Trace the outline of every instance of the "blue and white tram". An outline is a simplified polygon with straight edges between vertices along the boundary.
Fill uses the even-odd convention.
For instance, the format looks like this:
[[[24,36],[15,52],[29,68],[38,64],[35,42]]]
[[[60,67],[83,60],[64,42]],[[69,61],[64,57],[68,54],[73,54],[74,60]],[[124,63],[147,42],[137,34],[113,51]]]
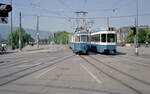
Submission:
[[[92,32],[90,38],[91,36],[91,40],[88,44],[89,48],[92,50],[94,50],[100,53],[116,53],[116,31],[110,31],[106,30],[104,31]]]
[[[70,34],[69,38],[69,42],[68,43],[69,47],[73,50],[73,52],[81,54],[80,53],[88,54],[88,44],[87,46],[88,33],[86,32],[76,32],[71,34]]]

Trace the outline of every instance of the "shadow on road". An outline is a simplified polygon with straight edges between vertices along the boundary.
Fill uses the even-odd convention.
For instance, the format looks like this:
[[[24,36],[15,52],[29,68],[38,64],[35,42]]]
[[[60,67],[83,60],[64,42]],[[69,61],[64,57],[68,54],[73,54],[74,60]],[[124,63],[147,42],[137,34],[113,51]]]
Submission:
[[[3,55],[15,53],[16,52],[0,52],[0,55]]]
[[[89,52],[89,55],[98,55],[96,54],[105,55],[109,55],[113,56],[114,54],[114,56],[119,55],[125,55],[127,54],[122,52],[110,53],[101,53],[94,51],[96,52],[91,51],[93,52]]]
[[[120,52],[116,52],[115,55],[126,55],[126,53]]]

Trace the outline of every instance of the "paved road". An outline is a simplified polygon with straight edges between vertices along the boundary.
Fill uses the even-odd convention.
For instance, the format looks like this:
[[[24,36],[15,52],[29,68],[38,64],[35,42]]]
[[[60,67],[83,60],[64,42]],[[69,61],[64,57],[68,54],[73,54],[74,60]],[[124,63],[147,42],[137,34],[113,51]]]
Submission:
[[[141,56],[137,57],[132,54],[132,51],[129,51],[129,48],[118,47],[119,54],[115,55],[104,55],[90,52],[89,55],[75,55],[67,46],[61,45],[54,45],[52,46],[47,46],[43,49],[30,51],[26,51],[15,53],[0,56],[0,94],[150,94],[150,78],[149,74],[150,70],[150,59],[147,57],[150,57],[149,53],[145,54],[143,53]],[[144,51],[148,51],[150,48],[144,49],[143,47]],[[146,55],[146,57],[143,56]]]

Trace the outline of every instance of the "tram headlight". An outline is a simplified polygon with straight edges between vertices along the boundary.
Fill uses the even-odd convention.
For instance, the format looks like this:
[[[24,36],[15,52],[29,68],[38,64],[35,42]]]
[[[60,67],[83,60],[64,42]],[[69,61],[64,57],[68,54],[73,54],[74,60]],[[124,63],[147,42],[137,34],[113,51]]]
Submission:
[[[81,47],[85,49],[85,45],[84,44],[80,45],[83,46]]]

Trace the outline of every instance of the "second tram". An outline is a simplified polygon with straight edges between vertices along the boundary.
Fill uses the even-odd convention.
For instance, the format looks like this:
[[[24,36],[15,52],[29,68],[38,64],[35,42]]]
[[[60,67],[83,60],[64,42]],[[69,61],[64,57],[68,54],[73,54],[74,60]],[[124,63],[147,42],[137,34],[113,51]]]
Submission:
[[[90,36],[91,40],[92,41],[88,42],[89,49],[96,51],[100,53],[116,53],[116,31],[104,30],[105,31],[92,32]]]

